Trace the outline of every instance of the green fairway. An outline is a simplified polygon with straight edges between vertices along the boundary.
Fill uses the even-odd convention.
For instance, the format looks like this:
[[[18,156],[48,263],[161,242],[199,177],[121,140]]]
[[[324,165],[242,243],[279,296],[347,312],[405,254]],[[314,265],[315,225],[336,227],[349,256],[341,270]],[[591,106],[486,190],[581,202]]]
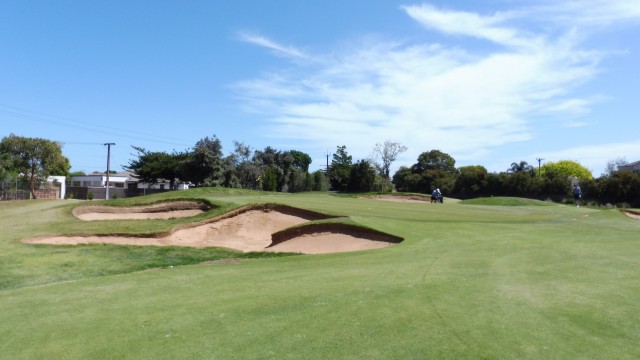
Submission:
[[[220,207],[190,219],[82,222],[71,215],[72,207],[85,203],[73,201],[0,202],[0,359],[513,359],[638,359],[640,355],[640,223],[615,210],[598,210],[523,200],[467,202],[447,201],[443,204],[386,201],[321,193],[279,194],[222,189],[195,189],[139,198],[115,200],[114,204],[129,205],[172,199],[204,199]],[[208,217],[251,203],[277,203],[335,215],[349,216],[352,222],[404,238],[402,243],[382,249],[323,255],[245,254],[230,250],[92,245],[73,246],[27,245],[21,239],[49,234],[92,233],[147,233],[169,231],[172,227]],[[232,257],[238,261],[199,263]]]

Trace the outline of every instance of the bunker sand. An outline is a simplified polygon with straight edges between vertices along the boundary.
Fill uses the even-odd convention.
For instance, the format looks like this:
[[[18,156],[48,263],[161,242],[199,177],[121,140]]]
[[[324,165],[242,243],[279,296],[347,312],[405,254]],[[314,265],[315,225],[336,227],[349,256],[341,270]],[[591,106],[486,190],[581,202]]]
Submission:
[[[24,240],[25,243],[36,244],[63,244],[67,245],[86,244],[109,244],[147,246],[183,246],[200,248],[207,247],[225,247],[247,252],[257,251],[274,252],[293,252],[307,254],[316,254],[355,251],[386,247],[398,242],[398,238],[391,236],[372,235],[372,231],[328,231],[312,227],[306,232],[303,227],[296,228],[296,236],[274,243],[271,235],[313,220],[318,220],[329,216],[294,208],[276,207],[249,207],[240,209],[205,222],[187,225],[168,234],[139,236],[131,235],[124,236],[116,235],[92,235],[50,236]]]
[[[640,220],[640,212],[632,211],[630,211],[626,210],[628,211],[623,211],[624,214],[631,218],[636,220]]]
[[[364,198],[368,198],[378,200],[396,202],[407,203],[429,203],[430,199],[426,197],[416,196],[403,196],[383,195],[379,195],[375,196],[369,196]]]

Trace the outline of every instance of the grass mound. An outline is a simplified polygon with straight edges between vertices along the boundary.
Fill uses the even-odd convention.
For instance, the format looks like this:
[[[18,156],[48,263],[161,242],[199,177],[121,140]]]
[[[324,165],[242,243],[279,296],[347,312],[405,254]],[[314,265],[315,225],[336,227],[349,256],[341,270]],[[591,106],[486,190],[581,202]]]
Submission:
[[[130,206],[125,206],[121,205],[117,206],[93,205],[84,205],[75,207],[72,212],[74,216],[82,220],[107,220],[130,219],[165,219],[175,217],[188,217],[197,215],[210,210],[216,206],[208,202],[191,200],[192,201],[166,201],[146,205]]]

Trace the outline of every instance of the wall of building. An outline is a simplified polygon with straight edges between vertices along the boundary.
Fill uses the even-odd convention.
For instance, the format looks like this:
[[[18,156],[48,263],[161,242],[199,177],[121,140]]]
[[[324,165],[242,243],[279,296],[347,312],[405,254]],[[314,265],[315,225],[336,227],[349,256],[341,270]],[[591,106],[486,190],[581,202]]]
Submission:
[[[89,193],[93,193],[93,200],[104,200],[106,197],[106,187],[82,187],[72,186],[67,188],[67,196],[70,198],[85,200],[89,199]],[[147,195],[169,191],[170,190],[151,189],[121,188],[111,187],[109,189],[110,199],[140,196]]]

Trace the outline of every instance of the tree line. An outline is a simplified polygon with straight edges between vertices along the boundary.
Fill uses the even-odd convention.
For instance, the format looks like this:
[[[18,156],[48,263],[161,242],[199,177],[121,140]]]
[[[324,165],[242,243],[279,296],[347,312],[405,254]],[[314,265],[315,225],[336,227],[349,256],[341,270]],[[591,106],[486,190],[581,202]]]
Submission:
[[[221,141],[215,136],[200,139],[191,149],[180,152],[159,152],[133,146],[136,153],[125,169],[132,172],[140,181],[151,183],[168,180],[172,189],[178,181],[201,186],[215,186],[283,192],[324,191],[328,190],[351,193],[400,191],[430,194],[434,188],[439,188],[445,195],[462,199],[487,196],[514,196],[531,198],[561,200],[570,194],[572,182],[579,182],[587,199],[597,203],[625,204],[640,208],[640,174],[617,170],[626,163],[618,159],[607,164],[607,173],[595,180],[588,169],[573,161],[548,162],[536,168],[523,161],[513,163],[504,172],[489,172],[481,165],[455,167],[455,158],[439,150],[432,150],[421,153],[413,165],[400,167],[394,174],[390,174],[391,165],[407,148],[400,143],[388,141],[374,145],[370,158],[356,160],[348,153],[346,145],[337,146],[330,163],[325,169],[309,172],[311,157],[300,150],[279,150],[268,146],[260,151],[235,140],[233,152],[225,156]],[[70,161],[61,154],[62,143],[44,139],[22,137],[11,134],[0,141],[0,180],[19,177],[25,181],[34,196],[33,190],[42,184],[49,175],[69,175]]]
[[[536,169],[525,161],[515,162],[503,172],[488,172],[486,168],[479,165],[455,167],[455,160],[449,155],[438,150],[433,150],[420,154],[416,163],[409,167],[401,167],[393,176],[393,183],[397,191],[406,192],[428,193],[437,188],[449,196],[463,199],[479,197],[502,196],[509,196],[558,201],[571,201],[572,184],[577,183],[581,186],[586,200],[595,205],[613,204],[623,206],[640,207],[640,174],[629,171],[621,171],[617,168],[627,162],[613,161],[607,165],[607,172],[598,178],[593,178],[590,171],[578,163],[568,160],[547,163]]]
[[[328,183],[323,172],[309,173],[309,166],[312,161],[310,155],[297,150],[280,150],[268,147],[262,150],[253,150],[248,146],[238,141],[234,141],[234,151],[228,155],[223,154],[221,141],[215,136],[200,139],[191,150],[169,153],[152,151],[139,147],[133,147],[137,152],[137,158],[131,160],[125,169],[132,172],[142,182],[155,183],[161,180],[168,180],[172,189],[177,181],[198,186],[214,186],[284,192],[317,191],[328,190]]]
[[[235,140],[233,152],[225,156],[219,139],[214,136],[200,139],[189,151],[171,153],[150,151],[139,147],[133,147],[137,152],[137,158],[131,160],[125,168],[135,174],[141,181],[154,183],[162,179],[171,181],[171,188],[177,180],[190,183],[196,186],[214,186],[284,192],[321,191],[360,192],[383,191],[391,191],[392,185],[388,176],[391,163],[407,148],[398,143],[387,141],[374,147],[372,158],[355,161],[347,151],[345,146],[338,146],[328,168],[310,173],[308,169],[313,159],[307,154],[298,150],[280,150],[268,147],[262,150],[256,150]]]

